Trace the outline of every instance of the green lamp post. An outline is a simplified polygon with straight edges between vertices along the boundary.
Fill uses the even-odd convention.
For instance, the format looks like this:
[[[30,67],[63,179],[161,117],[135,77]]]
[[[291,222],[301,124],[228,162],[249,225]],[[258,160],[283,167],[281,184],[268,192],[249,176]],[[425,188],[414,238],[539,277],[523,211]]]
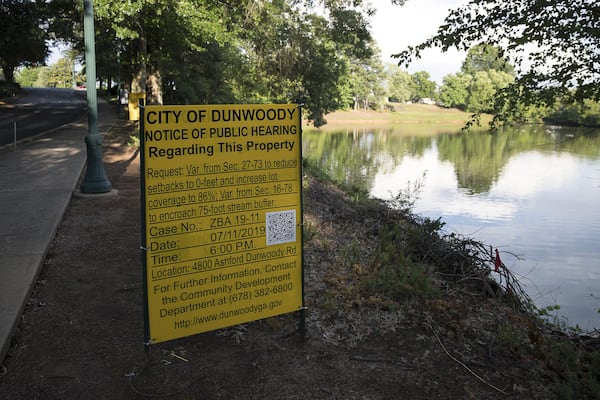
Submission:
[[[112,186],[105,174],[102,159],[102,136],[98,134],[98,117],[97,104],[96,81],[95,41],[94,26],[94,17],[92,0],[84,0],[84,36],[85,48],[87,97],[88,115],[88,133],[85,138],[87,153],[87,166],[84,179],[81,184],[80,189],[81,193],[90,194],[97,194],[111,192]]]

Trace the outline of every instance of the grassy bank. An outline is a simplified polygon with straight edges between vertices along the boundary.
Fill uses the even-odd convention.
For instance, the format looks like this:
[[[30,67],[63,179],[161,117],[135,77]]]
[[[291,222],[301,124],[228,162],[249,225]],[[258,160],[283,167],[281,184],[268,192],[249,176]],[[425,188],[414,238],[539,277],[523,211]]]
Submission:
[[[326,115],[327,124],[319,128],[322,130],[331,130],[349,126],[364,125],[381,125],[382,127],[402,125],[425,125],[461,128],[465,123],[471,119],[472,114],[455,109],[447,109],[434,105],[393,103],[391,109],[383,111],[363,110],[355,110],[337,111]],[[483,115],[481,121],[482,126],[485,127],[492,117],[489,115]]]

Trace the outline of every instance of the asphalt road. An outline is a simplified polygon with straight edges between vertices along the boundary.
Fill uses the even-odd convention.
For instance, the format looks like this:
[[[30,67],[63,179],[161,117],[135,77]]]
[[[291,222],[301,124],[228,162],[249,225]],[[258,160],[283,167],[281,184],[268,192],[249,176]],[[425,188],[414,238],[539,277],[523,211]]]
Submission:
[[[16,125],[16,138],[17,142],[47,133],[70,122],[77,120],[85,115],[87,106],[85,91],[79,91],[71,89],[41,88],[23,88],[22,92],[18,98],[5,104],[0,104],[0,147],[14,143],[15,137],[15,123]]]

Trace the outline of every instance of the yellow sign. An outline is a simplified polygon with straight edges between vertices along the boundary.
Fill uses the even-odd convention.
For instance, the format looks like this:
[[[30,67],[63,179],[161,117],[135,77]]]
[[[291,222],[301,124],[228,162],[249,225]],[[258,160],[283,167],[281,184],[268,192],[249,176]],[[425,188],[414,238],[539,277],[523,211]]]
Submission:
[[[142,99],[145,101],[146,97],[146,93],[129,93],[128,97],[128,101],[129,121],[139,121],[140,117],[139,101]]]
[[[299,310],[303,306],[302,290],[301,128],[300,108],[296,105],[271,104],[263,105],[177,106],[148,106],[143,109],[140,127],[142,154],[142,199],[145,218],[146,286],[147,313],[146,338],[148,343],[155,343]]]

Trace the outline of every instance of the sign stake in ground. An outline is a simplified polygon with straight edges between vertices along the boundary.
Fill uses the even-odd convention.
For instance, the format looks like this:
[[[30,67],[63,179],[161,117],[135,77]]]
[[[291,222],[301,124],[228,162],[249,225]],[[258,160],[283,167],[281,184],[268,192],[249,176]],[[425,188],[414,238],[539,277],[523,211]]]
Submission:
[[[298,105],[270,104],[267,105],[142,106],[140,116],[141,174],[145,299],[145,340],[148,345],[303,309],[301,146],[301,111]]]

